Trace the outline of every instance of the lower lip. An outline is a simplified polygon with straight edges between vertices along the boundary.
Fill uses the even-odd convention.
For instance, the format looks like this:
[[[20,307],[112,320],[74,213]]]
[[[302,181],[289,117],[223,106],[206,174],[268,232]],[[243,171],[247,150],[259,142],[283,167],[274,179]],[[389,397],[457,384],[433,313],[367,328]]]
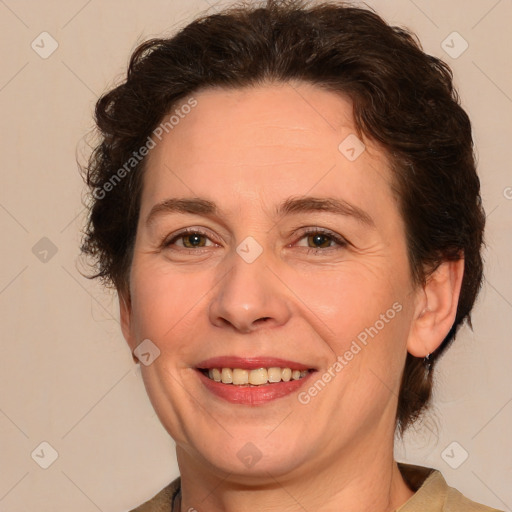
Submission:
[[[225,384],[213,380],[206,376],[200,370],[196,370],[202,382],[210,392],[223,399],[231,403],[247,405],[260,405],[288,395],[299,389],[311,376],[315,372],[311,371],[301,379],[285,382],[274,383],[258,386]]]

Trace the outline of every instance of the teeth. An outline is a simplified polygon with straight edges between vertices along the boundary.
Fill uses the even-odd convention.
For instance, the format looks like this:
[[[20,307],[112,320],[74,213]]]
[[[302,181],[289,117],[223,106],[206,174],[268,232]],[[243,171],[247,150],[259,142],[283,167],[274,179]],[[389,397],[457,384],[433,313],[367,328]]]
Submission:
[[[218,368],[212,368],[209,373],[211,372],[211,375],[209,375],[210,379],[212,379],[216,382],[220,382],[220,373]]]
[[[276,367],[272,367],[268,369],[268,382],[280,382],[282,378],[282,372],[281,368]]]
[[[248,384],[249,382],[249,374],[248,370],[242,369],[240,369],[236,368],[238,369],[233,369],[233,384],[238,385]]]
[[[231,369],[227,368],[223,368],[221,374],[221,378],[222,382],[226,384],[233,383],[233,373]]]
[[[254,369],[249,371],[249,383],[253,385],[257,385],[266,384],[268,381],[268,373],[267,369],[263,368],[259,368],[261,369]]]
[[[271,368],[261,368],[250,370],[235,368],[213,368],[208,370],[207,374],[209,378],[217,382],[221,382],[225,384],[244,385],[251,385],[255,386],[262,385],[269,383],[277,383],[282,381],[287,382],[291,380],[298,380],[306,376],[310,372],[307,370],[293,370],[289,368],[269,367]]]
[[[300,377],[300,371],[296,370],[293,370],[291,376],[292,380],[298,380]]]

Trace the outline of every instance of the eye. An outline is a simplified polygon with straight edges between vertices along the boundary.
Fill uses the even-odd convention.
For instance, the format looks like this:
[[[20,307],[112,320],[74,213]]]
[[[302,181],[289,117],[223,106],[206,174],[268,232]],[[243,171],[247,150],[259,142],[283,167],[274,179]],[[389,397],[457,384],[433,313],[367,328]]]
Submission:
[[[340,249],[348,245],[348,242],[341,236],[331,231],[320,228],[311,228],[302,232],[296,246],[306,248],[307,252],[317,253]],[[209,234],[197,228],[188,228],[170,236],[162,242],[162,248],[170,248],[176,250],[189,250],[193,251],[204,248],[219,245],[212,240]]]
[[[348,244],[344,238],[331,231],[316,228],[314,229],[310,229],[302,233],[298,243],[296,244],[300,247],[304,247],[308,248],[308,252],[322,252],[323,249],[333,249],[335,250],[344,247]],[[306,243],[300,243],[303,239]]]
[[[193,250],[199,248],[209,247],[215,244],[208,238],[208,234],[200,230],[193,228],[189,228],[171,236],[171,238],[164,240],[162,246],[166,248],[174,245],[179,248]],[[207,244],[208,240],[212,243]]]

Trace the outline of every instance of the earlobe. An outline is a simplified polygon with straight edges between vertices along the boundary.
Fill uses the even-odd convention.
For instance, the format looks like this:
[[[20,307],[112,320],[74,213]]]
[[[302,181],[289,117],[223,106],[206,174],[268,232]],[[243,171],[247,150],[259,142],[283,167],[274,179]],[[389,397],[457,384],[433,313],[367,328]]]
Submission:
[[[429,277],[426,283],[419,291],[407,347],[408,352],[415,357],[424,357],[433,352],[439,347],[452,327],[455,320],[464,270],[464,258],[454,261],[444,261]]]

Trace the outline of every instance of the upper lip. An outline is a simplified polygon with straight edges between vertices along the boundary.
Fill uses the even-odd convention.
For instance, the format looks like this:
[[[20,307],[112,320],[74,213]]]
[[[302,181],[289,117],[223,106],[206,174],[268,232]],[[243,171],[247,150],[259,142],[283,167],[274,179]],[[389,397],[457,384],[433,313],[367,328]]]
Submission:
[[[262,356],[243,357],[233,356],[219,356],[204,360],[198,363],[196,367],[200,369],[223,368],[235,368],[251,370],[252,369],[276,367],[285,368],[289,368],[293,370],[308,370],[315,369],[308,365],[294,361],[287,360],[279,358]]]

